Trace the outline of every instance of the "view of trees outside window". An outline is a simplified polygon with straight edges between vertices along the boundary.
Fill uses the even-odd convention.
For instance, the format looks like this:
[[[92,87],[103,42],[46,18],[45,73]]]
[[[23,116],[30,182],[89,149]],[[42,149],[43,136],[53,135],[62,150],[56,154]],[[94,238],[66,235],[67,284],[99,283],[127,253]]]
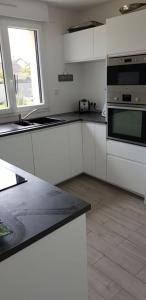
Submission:
[[[1,50],[0,52],[0,109],[4,109],[8,107],[7,97],[5,83],[4,75],[3,66],[2,59]]]
[[[11,56],[15,87],[16,97],[16,102],[17,106],[27,106],[36,105],[41,103],[41,90],[40,75],[37,46],[37,31],[33,30],[21,29],[13,28],[9,28],[8,30],[10,45]]]

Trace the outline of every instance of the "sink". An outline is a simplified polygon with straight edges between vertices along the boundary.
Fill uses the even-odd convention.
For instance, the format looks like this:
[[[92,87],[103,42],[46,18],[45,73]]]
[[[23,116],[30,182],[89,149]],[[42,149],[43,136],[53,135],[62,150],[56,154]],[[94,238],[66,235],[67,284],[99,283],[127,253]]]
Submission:
[[[49,125],[54,124],[61,123],[63,120],[56,119],[48,117],[41,117],[43,118],[39,118],[30,120],[31,123],[35,124],[36,123],[37,124],[48,125],[51,124]]]
[[[28,121],[22,121],[24,120],[13,123],[20,126],[24,126],[25,127],[33,125],[32,123]]]
[[[26,121],[28,120],[23,120],[15,122],[14,124],[17,125],[24,127],[29,127],[44,125],[49,125],[61,123],[64,121],[62,120],[56,119],[48,117],[44,117],[40,118],[37,118],[33,119]]]

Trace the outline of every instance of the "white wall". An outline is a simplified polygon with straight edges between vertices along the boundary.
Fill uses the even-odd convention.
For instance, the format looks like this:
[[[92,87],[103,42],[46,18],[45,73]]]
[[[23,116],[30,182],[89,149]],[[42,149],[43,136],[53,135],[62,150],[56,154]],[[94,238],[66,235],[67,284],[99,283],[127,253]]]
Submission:
[[[44,25],[45,36],[46,42],[46,62],[48,77],[48,87],[49,95],[48,93],[49,104],[49,108],[51,113],[59,113],[73,111],[78,107],[78,101],[80,98],[81,89],[80,88],[81,68],[81,64],[64,64],[64,52],[63,35],[67,27],[71,26],[72,24],[76,24],[76,14],[71,11],[64,9],[49,7],[49,22]],[[58,83],[58,75],[64,72],[68,72],[74,74],[74,81],[72,82]]]
[[[0,5],[0,16],[14,17],[17,18],[30,20],[43,21],[48,21],[48,13],[47,4],[43,3],[36,2],[29,0],[4,0],[0,2],[6,3],[6,5]]]
[[[72,111],[76,110],[78,106],[78,101],[80,98],[80,72],[81,68],[80,64],[76,64],[64,65],[64,52],[63,35],[66,31],[69,26],[76,24],[77,20],[76,13],[71,11],[71,10],[59,8],[54,8],[43,3],[38,3],[34,1],[29,1],[25,0],[24,4],[20,1],[18,10],[18,6],[10,7],[11,6],[5,7],[6,11],[0,9],[0,15],[6,16],[10,16],[14,18],[22,19],[34,19],[34,16],[36,21],[45,21],[47,22],[42,22],[43,30],[44,49],[45,63],[45,73],[47,89],[46,100],[48,102],[49,110],[46,111],[50,114]],[[58,83],[58,75],[64,72],[68,72],[74,75],[74,81],[72,82]],[[2,116],[4,117],[0,117],[0,122],[7,121],[7,116]],[[13,115],[11,119],[9,115],[9,121],[13,120],[15,116]],[[45,20],[47,15],[47,21]]]
[[[82,65],[81,74],[81,80],[82,78],[81,85],[81,89],[82,93],[81,94],[81,98],[85,98],[91,101],[92,102],[96,102],[97,106],[97,109],[102,110],[104,103],[106,99],[106,64],[105,59],[104,61],[94,62],[83,63]]]

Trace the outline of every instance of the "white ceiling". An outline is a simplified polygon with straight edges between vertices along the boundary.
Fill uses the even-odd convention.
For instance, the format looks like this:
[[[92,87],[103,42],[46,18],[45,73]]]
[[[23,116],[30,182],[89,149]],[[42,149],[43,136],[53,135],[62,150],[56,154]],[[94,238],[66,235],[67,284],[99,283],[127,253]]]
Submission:
[[[64,7],[77,8],[83,8],[92,6],[98,4],[105,2],[110,2],[113,0],[38,0],[41,1],[46,2],[56,5]]]

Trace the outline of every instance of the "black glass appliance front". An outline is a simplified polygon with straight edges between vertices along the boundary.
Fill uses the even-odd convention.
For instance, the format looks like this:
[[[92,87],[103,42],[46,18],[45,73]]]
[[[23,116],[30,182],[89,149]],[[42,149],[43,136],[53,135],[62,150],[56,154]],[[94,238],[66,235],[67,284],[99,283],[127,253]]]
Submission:
[[[141,144],[146,144],[146,111],[142,110],[135,110],[128,108],[121,108],[116,107],[112,108],[108,108],[108,137],[117,139],[136,143]]]
[[[142,63],[140,64],[136,64],[120,65],[108,66],[107,71],[107,82],[108,86],[125,85],[123,86],[130,85],[146,85],[146,63]]]

